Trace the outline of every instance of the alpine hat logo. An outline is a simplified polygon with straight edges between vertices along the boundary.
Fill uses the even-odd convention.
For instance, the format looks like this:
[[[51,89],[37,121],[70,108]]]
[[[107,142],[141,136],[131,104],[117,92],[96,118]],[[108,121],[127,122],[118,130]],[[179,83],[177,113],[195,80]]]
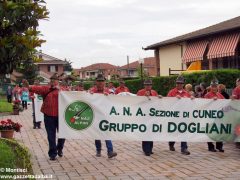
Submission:
[[[80,101],[76,101],[68,105],[65,111],[65,121],[69,127],[73,128],[72,129],[80,131],[86,129],[92,125],[94,114],[92,108],[87,103]]]

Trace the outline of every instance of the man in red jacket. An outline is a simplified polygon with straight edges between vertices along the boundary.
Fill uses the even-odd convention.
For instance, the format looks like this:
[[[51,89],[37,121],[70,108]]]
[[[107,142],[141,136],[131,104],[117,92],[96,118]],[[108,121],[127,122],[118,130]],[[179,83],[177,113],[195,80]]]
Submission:
[[[116,88],[115,94],[118,94],[122,92],[130,92],[128,88],[125,86],[125,82],[122,80],[121,79],[119,87]]]
[[[58,95],[60,90],[59,83],[59,79],[57,74],[54,74],[50,79],[50,85],[48,86],[29,86],[28,82],[26,80],[24,83],[25,87],[28,87],[30,92],[32,92],[41,95],[43,98],[43,103],[40,111],[44,113],[44,120],[45,126],[47,133],[49,145],[49,149],[48,154],[50,158],[50,160],[56,160],[56,156],[62,157],[63,155],[63,149],[65,141],[65,139],[60,139],[59,137],[57,144],[56,143],[56,133],[58,129]]]
[[[232,93],[231,99],[233,99],[240,100],[240,79],[239,77],[236,81],[236,86]],[[236,142],[236,147],[240,149],[240,142]]]
[[[177,77],[176,82],[176,87],[174,89],[170,90],[167,96],[168,97],[176,97],[180,99],[181,98],[189,98],[192,96],[186,91],[185,91],[183,87],[184,87],[185,80],[183,76],[182,77],[181,75]],[[181,142],[181,153],[185,155],[190,155],[190,152],[188,150],[187,142]],[[174,146],[175,142],[169,142],[169,147],[170,151],[175,151],[175,150]]]
[[[217,100],[218,99],[225,99],[223,95],[222,94],[218,92],[218,83],[217,79],[215,79],[211,81],[210,88],[211,86],[210,92],[207,93],[204,97],[204,98]],[[217,148],[220,152],[224,152],[223,147],[223,143],[221,142],[216,142],[216,149],[215,148],[213,143],[212,142],[208,142],[208,150],[212,152],[216,152],[216,150]]]
[[[138,96],[148,96],[146,97],[153,96],[158,96],[158,93],[154,90],[152,90],[152,80],[148,79],[144,81],[144,89],[139,90],[137,93]],[[144,152],[146,156],[149,156],[154,153],[152,152],[153,146],[153,142],[151,141],[142,141],[142,146],[143,152]]]
[[[98,74],[97,78],[96,79],[96,87],[95,85],[92,89],[91,87],[90,93],[92,94],[96,93],[103,94],[107,95],[110,94],[109,89],[105,87],[105,80],[106,80],[104,76],[102,74]],[[106,145],[108,153],[107,152],[108,158],[112,158],[118,155],[117,154],[117,153],[113,151],[113,147],[112,142],[111,140],[105,140]],[[97,157],[101,157],[101,151],[102,149],[101,140],[95,140],[96,151],[97,151],[96,155]]]
[[[233,91],[232,93],[232,97],[233,99],[237,99],[240,100],[240,79],[239,77],[236,81],[236,86]]]

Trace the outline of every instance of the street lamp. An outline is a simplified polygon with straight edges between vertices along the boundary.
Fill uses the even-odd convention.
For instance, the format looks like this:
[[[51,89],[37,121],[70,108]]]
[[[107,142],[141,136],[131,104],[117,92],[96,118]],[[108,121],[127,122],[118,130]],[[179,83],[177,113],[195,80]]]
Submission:
[[[141,81],[141,85],[143,89],[143,67],[144,59],[139,58],[139,61],[138,61],[140,65]]]

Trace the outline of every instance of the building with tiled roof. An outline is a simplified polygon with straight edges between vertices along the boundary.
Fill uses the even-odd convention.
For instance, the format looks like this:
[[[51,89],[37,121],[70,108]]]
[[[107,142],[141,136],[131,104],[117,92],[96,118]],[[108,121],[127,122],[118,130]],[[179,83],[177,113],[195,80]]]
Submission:
[[[138,71],[140,68],[140,64],[138,60],[133,62],[132,62],[123,66],[122,65],[119,69],[121,78],[122,77],[137,77],[138,75]],[[156,63],[156,59],[153,57],[147,57],[149,58],[144,58],[143,65],[143,70],[145,74],[152,77],[157,75]]]
[[[82,79],[96,78],[98,73],[104,74],[105,78],[109,79],[114,75],[118,75],[118,66],[113,65],[108,63],[95,63],[97,64],[88,65],[90,66],[83,67],[79,69],[75,69],[74,71],[76,75],[77,75]]]
[[[39,76],[43,78],[44,79],[44,83],[46,83],[50,82],[50,78],[54,73],[58,73],[58,75],[60,75],[64,73],[64,66],[66,63],[65,61],[49,55],[46,54],[41,52],[38,52],[35,54],[39,57],[38,58],[42,59],[42,61],[35,63],[38,67]]]
[[[160,42],[147,46],[144,50],[154,50],[156,60],[158,69],[158,75],[162,76],[171,74],[171,70],[176,70],[183,71],[195,66],[192,66],[197,63],[200,66],[196,66],[200,70],[216,69],[229,68],[233,68],[240,69],[240,49],[239,45],[240,29],[240,16],[208,27],[193,32]]]

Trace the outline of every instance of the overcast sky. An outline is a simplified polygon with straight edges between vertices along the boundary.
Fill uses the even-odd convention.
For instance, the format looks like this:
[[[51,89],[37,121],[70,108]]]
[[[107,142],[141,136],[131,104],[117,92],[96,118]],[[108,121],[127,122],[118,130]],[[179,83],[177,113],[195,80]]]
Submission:
[[[126,56],[130,55],[130,62],[144,57],[153,56],[153,51],[143,51],[142,48],[155,43],[202,28],[239,16],[240,0],[46,0],[50,15],[49,21],[41,21],[39,29],[43,35],[43,39],[48,40],[40,49],[45,53],[61,59],[67,58],[73,62],[73,67],[78,68],[92,64],[102,62],[117,65],[123,65],[127,63]]]

